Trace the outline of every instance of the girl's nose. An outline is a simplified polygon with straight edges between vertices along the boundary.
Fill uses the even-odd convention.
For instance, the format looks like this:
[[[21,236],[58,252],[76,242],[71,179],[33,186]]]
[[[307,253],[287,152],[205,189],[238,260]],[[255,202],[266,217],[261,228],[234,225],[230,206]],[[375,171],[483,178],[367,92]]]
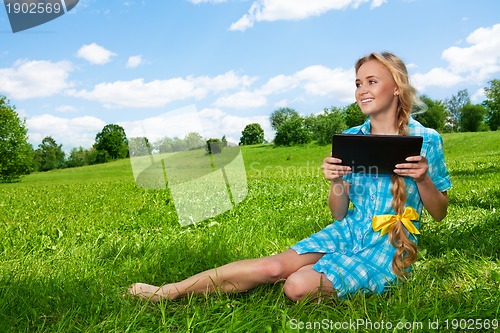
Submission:
[[[364,85],[361,85],[360,87],[359,85],[358,92],[361,96],[362,95],[366,94],[368,91],[367,87],[366,89]]]

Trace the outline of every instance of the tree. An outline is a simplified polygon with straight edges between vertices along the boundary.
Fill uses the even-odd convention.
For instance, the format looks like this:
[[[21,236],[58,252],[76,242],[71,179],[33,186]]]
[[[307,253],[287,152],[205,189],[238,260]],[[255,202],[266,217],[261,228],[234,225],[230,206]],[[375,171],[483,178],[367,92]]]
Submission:
[[[102,131],[97,134],[96,137],[94,146],[97,151],[97,162],[102,163],[109,161],[111,159],[115,159],[124,158],[128,156],[128,141],[124,130],[121,126],[114,124],[109,124],[104,127]]]
[[[461,112],[460,119],[460,127],[462,132],[476,132],[485,129],[484,121],[487,111],[485,107],[479,104],[474,105],[470,104],[463,107]]]
[[[34,162],[36,170],[41,171],[47,171],[64,167],[65,159],[65,154],[62,150],[62,145],[58,145],[54,139],[50,136],[46,136],[42,141],[42,142],[35,151],[34,158]]]
[[[345,123],[344,116],[341,109],[337,107],[331,107],[330,109],[324,108],[323,113],[309,119],[311,129],[312,137],[316,140],[318,144],[322,145],[331,144],[332,140],[332,135],[341,132],[347,128]]]
[[[146,137],[135,137],[130,139],[128,143],[129,147],[129,156],[133,157],[140,156],[145,156],[150,155],[152,151],[152,147],[149,141]]]
[[[426,127],[435,129],[440,132],[443,131],[445,124],[447,112],[446,107],[442,101],[438,100],[433,100],[427,96],[423,95],[419,98],[427,105],[427,109],[425,112],[415,115],[414,118]]]
[[[76,147],[72,148],[68,157],[66,161],[66,166],[70,168],[77,167],[79,167],[92,164],[90,160],[89,159],[89,150],[87,150],[80,146],[80,147],[76,148]]]
[[[367,115],[363,114],[357,102],[354,102],[346,107],[343,111],[344,113],[344,117],[346,126],[349,128],[363,124],[364,122],[368,117]]]
[[[462,108],[466,105],[470,104],[470,100],[469,95],[467,89],[460,91],[455,95],[445,101],[447,107],[449,112],[449,121],[452,131],[459,131],[460,117]]]
[[[174,137],[173,141],[172,142],[172,151],[175,152],[183,151],[187,150],[186,143],[184,140],[177,137]]]
[[[173,139],[168,137],[164,137],[164,138],[158,140],[153,144],[154,149],[160,153],[165,153],[174,151],[173,150]]]
[[[247,125],[246,125],[243,131],[242,130],[242,135],[240,139],[239,145],[247,145],[262,144],[264,141],[264,131],[259,123],[252,123]]]
[[[496,131],[500,126],[500,80],[496,79],[489,81],[489,86],[484,89],[487,99],[482,103],[488,110],[487,119],[487,123],[492,131]]]
[[[217,138],[210,138],[210,139],[206,141],[206,148],[207,152],[209,155],[221,153],[223,148],[223,144],[221,140]]]
[[[20,180],[21,176],[31,172],[33,163],[33,150],[31,146],[28,142],[27,129],[25,126],[25,120],[21,120],[16,112],[14,106],[10,106],[5,96],[0,96],[0,182],[15,182]]]
[[[274,141],[275,145],[280,146],[290,146],[296,144],[300,144],[309,143],[311,140],[311,136],[310,132],[307,127],[304,120],[300,115],[297,114],[286,120],[278,127]]]
[[[198,149],[204,147],[206,144],[206,142],[201,135],[195,132],[190,132],[192,133],[189,133],[185,136],[184,141],[186,149],[190,150],[191,149]]]
[[[228,146],[228,142],[226,137],[224,134],[222,138],[221,139],[221,140],[223,147],[227,147]]]
[[[272,113],[270,117],[270,121],[272,128],[276,131],[278,131],[279,127],[284,123],[289,120],[298,116],[299,116],[298,112],[293,109],[289,108],[279,108]]]

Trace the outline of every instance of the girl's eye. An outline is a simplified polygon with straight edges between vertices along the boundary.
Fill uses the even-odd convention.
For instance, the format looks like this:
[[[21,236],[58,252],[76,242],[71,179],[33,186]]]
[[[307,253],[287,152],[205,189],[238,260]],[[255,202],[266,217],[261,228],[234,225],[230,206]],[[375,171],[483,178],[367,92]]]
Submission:
[[[357,83],[355,84],[356,88],[362,87],[361,86],[361,84],[359,83]]]
[[[370,80],[369,83],[372,84],[376,83],[376,81],[372,80]]]

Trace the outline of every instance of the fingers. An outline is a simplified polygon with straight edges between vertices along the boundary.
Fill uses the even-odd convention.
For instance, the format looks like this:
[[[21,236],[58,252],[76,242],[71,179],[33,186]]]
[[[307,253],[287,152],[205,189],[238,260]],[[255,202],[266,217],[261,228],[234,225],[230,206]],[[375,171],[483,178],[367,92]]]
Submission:
[[[326,179],[331,180],[335,180],[340,178],[347,174],[351,173],[351,168],[348,166],[341,165],[342,161],[340,159],[332,157],[327,157],[324,161],[322,168]]]
[[[401,163],[396,165],[394,171],[397,175],[404,176],[408,176],[418,181],[424,178],[427,173],[428,167],[427,159],[422,156],[413,156],[406,158],[407,163]]]
[[[427,163],[427,159],[423,156],[411,156],[406,158],[406,161],[411,162],[423,162]]]
[[[425,157],[421,156],[413,156],[406,158],[406,161],[411,163],[400,163],[395,166],[398,169],[411,169],[422,168],[423,166],[427,166],[427,160]]]

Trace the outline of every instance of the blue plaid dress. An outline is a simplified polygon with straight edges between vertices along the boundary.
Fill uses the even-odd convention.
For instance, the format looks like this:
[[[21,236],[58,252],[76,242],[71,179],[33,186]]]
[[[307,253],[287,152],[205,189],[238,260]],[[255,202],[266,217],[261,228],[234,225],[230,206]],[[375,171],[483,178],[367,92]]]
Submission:
[[[351,183],[349,197],[353,207],[342,220],[338,220],[321,230],[291,247],[295,251],[300,254],[315,252],[325,254],[312,268],[317,271],[324,274],[332,283],[340,299],[358,291],[365,292],[382,293],[384,289],[396,280],[391,264],[396,250],[390,243],[388,235],[380,236],[380,231],[374,232],[372,225],[372,216],[386,214],[395,214],[391,204],[392,200],[390,175],[370,175],[358,173],[344,176],[344,180]],[[451,186],[449,172],[445,163],[442,138],[435,130],[424,127],[418,122],[411,118],[409,124],[410,135],[423,136],[423,143],[421,155],[427,158],[429,166],[428,172],[437,189],[442,192],[449,190]],[[409,177],[405,177],[407,192],[407,199],[406,206],[412,206],[421,215],[423,205],[415,182]],[[364,124],[348,129],[343,133],[352,134],[370,134],[370,123],[369,118]],[[418,230],[420,221],[413,222]]]

